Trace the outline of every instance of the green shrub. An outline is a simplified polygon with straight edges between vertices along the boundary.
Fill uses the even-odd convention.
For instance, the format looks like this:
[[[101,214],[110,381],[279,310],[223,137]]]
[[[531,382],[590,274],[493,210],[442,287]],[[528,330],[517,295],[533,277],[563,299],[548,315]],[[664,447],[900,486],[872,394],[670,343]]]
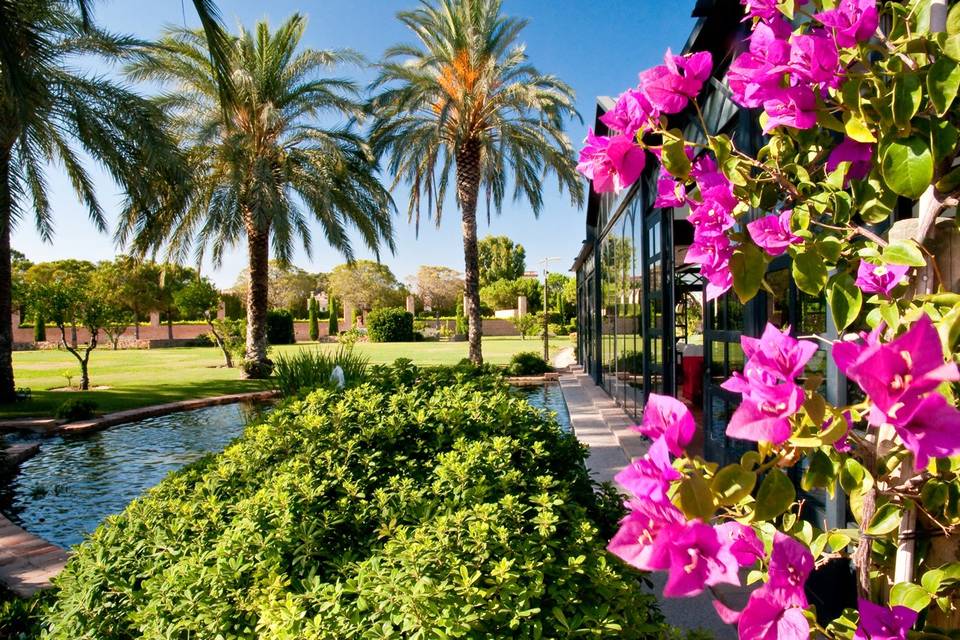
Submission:
[[[271,377],[273,371],[274,365],[273,361],[268,358],[264,361],[242,358],[240,367],[243,372],[245,377],[249,379],[264,380]]]
[[[309,302],[308,311],[308,323],[309,337],[311,341],[317,341],[319,337],[318,301],[313,297],[311,297]]]
[[[367,329],[369,338],[373,342],[413,342],[413,315],[401,308],[385,308],[372,311],[367,317]]]
[[[520,352],[513,355],[508,366],[508,371],[510,375],[519,376],[526,376],[541,375],[551,370],[549,365],[539,354],[532,352]]]
[[[62,403],[57,409],[55,414],[56,418],[70,421],[85,420],[94,417],[97,405],[94,401],[80,398],[73,398]]]
[[[339,311],[334,297],[330,296],[328,305],[329,309],[328,331],[328,335],[332,337],[339,335],[339,328],[338,321]]]
[[[267,339],[269,344],[276,345],[295,344],[295,337],[294,320],[293,316],[288,310],[282,309],[269,310],[266,317],[267,329]]]
[[[40,637],[44,616],[47,608],[54,600],[54,590],[42,591],[28,598],[22,598],[0,587],[0,638],[7,640],[29,640]]]
[[[354,352],[351,348],[342,346],[332,353],[316,349],[303,349],[290,354],[283,354],[275,360],[273,372],[276,386],[282,394],[287,396],[319,388],[335,388],[336,384],[331,379],[334,368],[338,365],[343,369],[346,386],[352,386],[362,379],[368,362],[367,358]]]
[[[44,318],[40,313],[36,313],[34,317],[34,342],[44,342],[47,340],[46,333],[46,327]]]
[[[663,626],[653,597],[643,591],[640,577],[607,554],[601,532],[611,530],[623,510],[598,500],[583,464],[585,449],[546,415],[512,394],[498,376],[464,368],[422,370],[405,360],[392,367],[370,367],[370,383],[338,392],[320,389],[302,400],[286,402],[220,454],[207,456],[175,473],[99,527],[76,551],[58,581],[57,600],[48,617],[50,639],[213,638],[263,639],[404,637],[517,638],[564,637],[657,638]]]

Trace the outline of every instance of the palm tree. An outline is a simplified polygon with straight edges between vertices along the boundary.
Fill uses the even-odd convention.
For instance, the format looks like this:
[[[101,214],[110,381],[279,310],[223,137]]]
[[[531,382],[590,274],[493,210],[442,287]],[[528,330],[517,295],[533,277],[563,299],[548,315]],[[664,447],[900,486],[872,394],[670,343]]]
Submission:
[[[226,250],[246,238],[250,278],[247,299],[246,373],[254,378],[269,374],[265,321],[268,304],[268,271],[271,240],[275,258],[284,265],[291,259],[295,237],[299,236],[309,256],[312,247],[308,213],[319,223],[329,244],[350,259],[354,258],[347,227],[356,227],[364,243],[377,254],[382,243],[393,249],[392,200],[376,176],[376,164],[364,140],[355,132],[354,121],[364,113],[354,82],[321,76],[321,71],[335,65],[359,60],[358,55],[340,51],[297,50],[305,28],[305,19],[295,14],[272,33],[264,21],[251,32],[243,30],[229,42],[227,61],[231,86],[224,92],[218,82],[203,33],[180,29],[169,30],[157,45],[128,67],[130,77],[160,82],[170,89],[156,101],[168,115],[190,161],[193,183],[187,207],[147,221],[132,211],[118,239],[133,238],[133,246],[142,253],[164,245],[170,259],[181,260],[191,256],[200,262],[208,249],[216,265]],[[344,123],[324,129],[317,120],[339,117]]]
[[[10,238],[13,227],[31,212],[42,239],[50,240],[53,230],[46,175],[50,162],[62,166],[95,227],[105,231],[106,219],[81,158],[80,150],[100,163],[126,192],[125,209],[145,219],[176,195],[165,186],[187,181],[174,143],[163,126],[163,114],[156,106],[111,80],[75,71],[73,64],[75,57],[92,54],[112,59],[130,52],[136,42],[96,30],[87,19],[88,2],[81,0],[0,0],[0,402],[10,402],[16,397],[12,365],[11,286],[11,255]]]
[[[481,186],[485,193],[488,220],[491,206],[500,213],[509,178],[513,182],[513,200],[528,199],[536,216],[542,208],[542,182],[548,172],[556,173],[560,190],[567,189],[574,204],[582,202],[583,188],[576,172],[572,145],[563,130],[565,118],[576,114],[573,89],[555,77],[541,74],[529,64],[524,45],[517,40],[527,21],[501,16],[501,0],[423,0],[417,10],[398,13],[398,18],[416,35],[419,45],[396,45],[387,51],[372,89],[379,92],[369,104],[375,119],[369,137],[377,157],[388,156],[395,186],[402,179],[412,185],[408,214],[419,225],[421,207],[426,199],[426,211],[439,226],[448,185],[455,168],[456,200],[462,217],[470,360],[482,363],[476,212]]]

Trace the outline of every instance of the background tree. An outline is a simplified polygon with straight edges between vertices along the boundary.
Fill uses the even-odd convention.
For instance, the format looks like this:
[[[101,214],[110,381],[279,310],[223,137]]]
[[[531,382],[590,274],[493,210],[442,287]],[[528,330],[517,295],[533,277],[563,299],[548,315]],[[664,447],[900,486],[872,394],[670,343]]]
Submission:
[[[405,291],[388,266],[369,260],[358,260],[354,262],[338,265],[329,273],[329,287],[338,300],[350,302],[357,310],[370,310],[383,307],[404,306]]]
[[[309,339],[316,342],[319,338],[318,309],[319,305],[316,299],[312,295],[309,299],[308,311],[309,319],[308,317],[309,325]]]
[[[542,186],[548,171],[556,174],[560,190],[567,189],[575,205],[581,203],[583,187],[576,174],[573,149],[563,130],[565,117],[576,114],[574,92],[569,86],[552,76],[541,74],[530,64],[519,35],[527,22],[501,15],[500,0],[435,0],[423,2],[419,10],[400,12],[397,17],[416,35],[417,45],[397,45],[387,50],[372,88],[381,92],[370,103],[375,117],[370,136],[378,157],[389,157],[388,169],[396,180],[411,183],[408,214],[418,222],[424,198],[428,216],[433,215],[439,225],[452,174],[456,185],[456,201],[462,217],[470,361],[482,363],[480,293],[476,214],[480,190],[485,190],[488,216],[491,208],[500,213],[510,179],[514,199],[525,198],[537,216],[542,208]]]
[[[326,283],[326,274],[310,273],[301,268],[291,265],[285,265],[278,261],[274,260],[269,262],[268,275],[268,304],[270,309],[284,309],[289,311],[296,317],[303,317],[307,312],[307,299],[317,291],[323,290],[321,285]],[[249,269],[244,268],[240,273],[231,291],[245,299],[249,288]]]
[[[156,309],[164,313],[167,325],[168,339],[173,340],[173,321],[177,313],[176,295],[179,290],[198,277],[197,270],[174,263],[160,264],[160,274]]]
[[[227,326],[217,318],[217,311],[220,301],[220,291],[206,278],[197,277],[184,284],[174,294],[174,302],[178,310],[187,317],[199,317],[206,321],[210,329],[211,335],[217,347],[221,349],[224,359],[225,366],[229,368],[233,367],[232,351],[229,344],[229,331]]]
[[[565,321],[568,316],[568,303],[565,294],[565,289],[570,282],[576,282],[573,278],[560,273],[549,273],[547,277],[546,289],[548,298],[545,305],[547,313],[555,313],[560,317],[561,321]]]
[[[163,114],[152,104],[104,75],[97,76],[79,71],[77,59],[95,55],[110,61],[129,51],[134,41],[101,32],[85,19],[88,2],[67,2],[55,0],[21,0],[0,2],[0,158],[0,403],[16,399],[11,355],[12,345],[12,284],[10,235],[14,226],[30,213],[42,238],[49,241],[53,235],[52,213],[47,188],[47,170],[52,163],[63,168],[95,227],[106,231],[106,219],[81,158],[88,155],[105,168],[124,191],[123,209],[147,221],[174,195],[169,186],[189,183],[174,144],[163,126]]]
[[[542,295],[542,285],[535,278],[520,278],[515,280],[498,280],[481,289],[481,299],[483,303],[495,310],[517,309],[518,297],[523,296],[527,297],[528,311],[533,312],[540,310],[543,306]]]
[[[328,295],[328,302],[329,317],[328,324],[328,334],[330,337],[339,335],[339,327],[338,320],[339,312],[336,299],[332,295]]]
[[[271,364],[267,357],[268,266],[271,244],[276,260],[289,264],[296,236],[310,255],[313,242],[307,215],[318,221],[329,244],[349,258],[354,254],[346,229],[354,226],[365,244],[376,253],[383,243],[393,250],[390,196],[377,179],[372,155],[349,122],[363,112],[353,82],[322,77],[321,71],[339,63],[357,60],[357,55],[341,52],[298,49],[307,22],[295,14],[272,33],[264,21],[252,33],[243,29],[230,41],[228,63],[232,87],[225,91],[215,83],[215,69],[206,63],[210,52],[201,33],[180,29],[169,30],[159,44],[127,68],[131,77],[161,82],[170,90],[157,101],[170,116],[191,161],[194,182],[188,206],[146,226],[135,215],[125,219],[121,238],[135,236],[134,245],[142,251],[165,245],[170,256],[179,260],[190,254],[200,259],[209,248],[215,264],[219,264],[225,250],[246,239],[251,283],[247,297],[247,348],[245,373],[249,378],[269,375]],[[328,128],[320,127],[318,114],[324,114],[324,122],[342,121]]]
[[[523,276],[525,272],[525,250],[523,246],[515,243],[507,236],[490,236],[483,237],[478,243],[479,279],[481,288],[497,280],[514,280]]]
[[[50,285],[54,283],[61,283],[65,286],[80,290],[90,287],[97,267],[91,262],[84,260],[66,259],[55,261],[36,263],[29,268],[24,275],[24,280],[27,291],[28,308],[35,314],[40,314],[47,322],[53,319],[45,316],[42,306],[36,306],[37,299],[35,285]],[[77,324],[72,321],[68,323],[70,327],[70,341],[73,346],[77,345]]]
[[[131,256],[119,255],[113,260],[111,268],[113,272],[110,276],[119,295],[133,314],[134,339],[140,339],[140,322],[149,316],[150,311],[161,309],[161,285],[162,267],[154,262],[140,260]]]
[[[458,302],[462,300],[464,288],[463,276],[459,271],[443,266],[429,266],[425,265],[419,267],[416,276],[411,279],[411,283],[423,302],[424,307],[430,307],[436,315],[449,315],[454,312]]]
[[[81,373],[79,390],[88,390],[90,382],[89,373],[89,363],[91,352],[97,348],[101,331],[109,315],[117,311],[108,306],[93,280],[89,279],[78,285],[66,279],[56,278],[50,280],[31,283],[27,289],[31,307],[55,325],[60,333],[60,341],[63,347],[78,360]],[[75,336],[68,340],[68,328],[75,333],[76,327],[85,327],[89,333],[89,340],[81,346],[76,344]]]

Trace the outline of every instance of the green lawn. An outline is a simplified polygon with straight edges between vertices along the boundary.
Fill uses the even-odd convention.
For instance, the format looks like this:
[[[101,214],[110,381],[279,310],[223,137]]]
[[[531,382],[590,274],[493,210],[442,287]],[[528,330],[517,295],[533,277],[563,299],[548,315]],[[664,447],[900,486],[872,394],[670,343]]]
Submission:
[[[11,406],[0,406],[0,418],[52,415],[58,406],[68,399],[80,397],[92,399],[103,413],[179,400],[259,390],[270,387],[265,382],[240,380],[239,370],[222,368],[222,357],[216,348],[177,348],[149,350],[95,350],[91,356],[90,367],[91,385],[110,387],[86,392],[51,391],[68,383],[63,371],[73,372],[73,385],[79,383],[79,367],[75,359],[66,351],[27,351],[14,353],[14,367],[17,386],[32,389],[32,400]],[[355,348],[369,358],[371,363],[389,363],[400,357],[409,358],[419,365],[452,365],[467,356],[467,342],[425,342],[421,343],[358,343]],[[490,337],[482,340],[485,361],[505,365],[513,354],[522,351],[542,352],[542,343],[536,339],[523,340],[513,337]],[[273,348],[273,356],[304,348],[336,349],[339,345],[306,343]],[[552,350],[572,344],[565,337],[551,340]]]

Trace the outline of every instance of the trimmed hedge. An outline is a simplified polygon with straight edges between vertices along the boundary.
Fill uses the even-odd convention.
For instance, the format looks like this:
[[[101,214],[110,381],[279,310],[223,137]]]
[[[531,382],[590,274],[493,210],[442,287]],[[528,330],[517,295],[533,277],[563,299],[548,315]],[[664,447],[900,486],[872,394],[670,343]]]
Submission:
[[[266,318],[267,326],[267,339],[269,344],[274,345],[279,345],[294,344],[296,340],[293,315],[287,310],[276,309],[268,311]]]
[[[551,366],[545,361],[543,357],[534,352],[520,352],[513,355],[507,368],[510,375],[517,376],[530,376],[541,375],[552,370]]]
[[[413,315],[401,308],[385,308],[372,311],[367,318],[367,333],[372,342],[410,342],[414,341]]]
[[[170,477],[107,521],[79,546],[58,580],[57,600],[47,615],[50,639],[200,638],[557,638],[562,637],[657,638],[664,629],[654,598],[641,588],[641,578],[605,552],[604,543],[622,512],[619,498],[609,490],[596,493],[583,465],[585,449],[546,415],[512,394],[497,376],[466,366],[425,373],[406,361],[391,367],[371,367],[366,384],[340,392],[322,390],[278,408],[263,423],[251,427],[222,454],[207,456]]]

